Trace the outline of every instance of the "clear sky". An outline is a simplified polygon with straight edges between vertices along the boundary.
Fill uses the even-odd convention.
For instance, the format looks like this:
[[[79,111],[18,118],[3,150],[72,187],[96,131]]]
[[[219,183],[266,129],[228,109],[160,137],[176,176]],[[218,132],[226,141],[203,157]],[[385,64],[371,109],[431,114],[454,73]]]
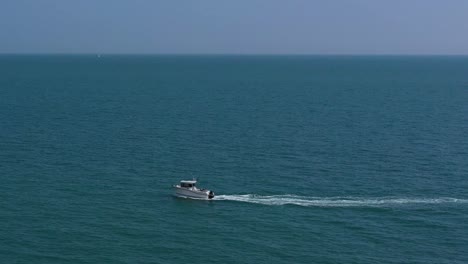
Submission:
[[[461,54],[468,55],[468,0],[169,0],[165,1],[147,0],[0,0],[0,53],[132,53],[233,54]]]

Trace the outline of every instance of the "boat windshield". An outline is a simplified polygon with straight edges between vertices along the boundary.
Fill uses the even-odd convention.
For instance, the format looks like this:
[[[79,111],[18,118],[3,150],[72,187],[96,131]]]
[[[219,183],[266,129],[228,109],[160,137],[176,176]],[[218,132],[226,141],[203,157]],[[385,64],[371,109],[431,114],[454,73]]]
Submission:
[[[182,181],[181,186],[182,187],[190,188],[195,186],[195,184],[189,183],[183,183]]]

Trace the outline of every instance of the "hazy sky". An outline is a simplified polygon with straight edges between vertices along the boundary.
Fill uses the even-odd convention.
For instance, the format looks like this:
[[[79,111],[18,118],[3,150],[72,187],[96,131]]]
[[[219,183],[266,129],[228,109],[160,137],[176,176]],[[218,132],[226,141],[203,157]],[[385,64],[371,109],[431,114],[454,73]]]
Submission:
[[[0,53],[183,53],[292,54],[468,54],[468,0],[229,0],[169,0],[165,1],[145,0],[0,0]]]

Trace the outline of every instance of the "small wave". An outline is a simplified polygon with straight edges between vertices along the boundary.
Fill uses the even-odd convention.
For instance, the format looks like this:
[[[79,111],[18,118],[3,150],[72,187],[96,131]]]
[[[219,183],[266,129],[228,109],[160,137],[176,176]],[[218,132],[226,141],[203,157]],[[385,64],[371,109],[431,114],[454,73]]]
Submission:
[[[468,203],[468,199],[460,199],[447,197],[437,198],[413,198],[385,197],[375,198],[353,197],[313,197],[293,195],[278,195],[264,196],[252,194],[246,194],[244,195],[219,195],[214,198],[214,200],[234,201],[268,205],[289,205],[325,207],[386,207],[400,205],[408,205],[417,204],[421,205],[440,204],[463,203]]]

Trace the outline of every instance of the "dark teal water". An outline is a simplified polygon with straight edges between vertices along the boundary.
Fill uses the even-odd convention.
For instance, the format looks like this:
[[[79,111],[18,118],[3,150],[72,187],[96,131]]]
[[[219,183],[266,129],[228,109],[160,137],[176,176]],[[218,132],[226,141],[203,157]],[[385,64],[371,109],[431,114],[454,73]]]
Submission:
[[[468,263],[468,57],[396,57],[140,56],[0,56],[0,258],[3,263],[414,263]],[[215,201],[197,201],[174,198],[170,186],[180,180],[198,177],[201,186],[212,189],[219,195]]]

